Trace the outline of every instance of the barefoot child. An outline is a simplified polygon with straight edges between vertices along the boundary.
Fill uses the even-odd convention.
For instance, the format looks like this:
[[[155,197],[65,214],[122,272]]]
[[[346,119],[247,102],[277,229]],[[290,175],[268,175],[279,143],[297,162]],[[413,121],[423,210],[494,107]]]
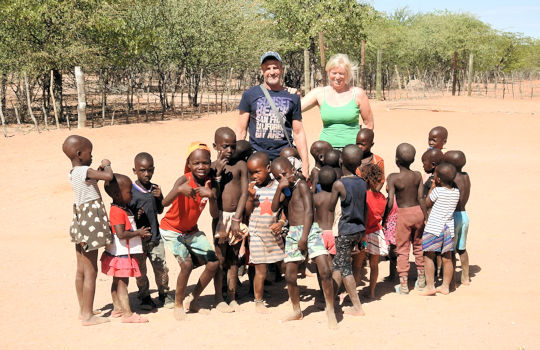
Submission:
[[[444,147],[447,141],[448,136],[448,132],[446,128],[442,126],[437,126],[433,128],[429,131],[428,138],[428,144],[430,149],[439,149],[444,153],[447,151]]]
[[[465,285],[470,285],[469,268],[469,258],[468,253],[466,250],[466,245],[469,223],[469,219],[465,207],[469,198],[471,185],[468,173],[463,171],[462,169],[466,162],[465,154],[461,151],[448,151],[444,156],[444,161],[454,165],[457,171],[454,181],[460,193],[460,197],[454,213],[454,225],[455,229],[454,242],[454,249],[459,254],[462,268],[461,283]],[[454,255],[453,260],[455,269],[455,257]]]
[[[142,259],[138,261],[141,274],[136,280],[139,291],[138,295],[141,301],[140,308],[150,310],[157,307],[150,296],[149,290],[150,284],[147,275],[146,257],[149,260],[153,270],[158,291],[158,297],[161,304],[168,309],[174,307],[174,301],[168,293],[169,287],[168,268],[166,264],[165,251],[164,244],[161,238],[159,230],[159,223],[157,215],[163,213],[163,208],[162,203],[163,197],[161,189],[158,185],[151,182],[155,170],[153,157],[149,153],[141,152],[135,156],[133,172],[137,177],[132,190],[132,199],[129,205],[130,210],[135,214],[135,220],[137,227],[149,227],[152,235],[150,239],[142,241],[144,255],[141,255]]]
[[[394,198],[396,198],[397,207],[396,238],[397,262],[397,269],[401,283],[396,288],[396,292],[403,294],[409,294],[408,282],[409,262],[410,247],[412,243],[418,275],[417,285],[421,288],[425,288],[424,261],[422,251],[422,235],[426,213],[425,202],[423,198],[423,188],[422,177],[419,172],[410,170],[409,165],[413,163],[415,155],[415,150],[413,146],[407,143],[401,143],[396,150],[396,164],[401,172],[388,175],[388,195],[386,213],[390,212],[394,204]]]
[[[284,245],[281,236],[281,232],[284,222],[277,222],[278,213],[272,212],[272,201],[278,185],[278,182],[270,177],[270,161],[265,152],[256,152],[249,159],[247,165],[249,173],[253,182],[250,183],[248,189],[249,194],[246,206],[246,211],[249,216],[249,262],[255,265],[254,288],[254,299],[256,312],[261,313],[268,313],[263,301],[264,282],[267,271],[267,264],[281,262],[284,258]]]
[[[108,322],[107,318],[94,316],[93,306],[97,273],[97,263],[98,249],[110,243],[112,239],[106,212],[97,183],[98,180],[109,181],[113,179],[113,174],[110,161],[104,158],[97,170],[90,168],[92,161],[92,143],[86,138],[76,135],[68,136],[62,146],[62,150],[70,160],[73,168],[70,172],[69,177],[74,193],[73,218],[70,229],[71,241],[75,243],[77,263],[77,269],[75,283],[77,296],[79,304],[79,315],[82,325],[93,325]],[[88,219],[92,217],[92,222]]]
[[[324,165],[324,156],[326,152],[332,150],[332,146],[326,141],[319,140],[314,142],[311,146],[310,151],[311,154],[314,159],[315,164],[311,172],[310,176],[309,181],[311,188],[312,194],[318,191],[317,187],[318,179],[318,174],[321,169]]]
[[[300,157],[300,156],[296,148],[292,147],[286,147],[280,151],[280,157],[282,157],[286,158],[290,161],[293,166],[294,170],[301,173],[302,169],[302,163]]]
[[[433,174],[437,165],[439,165],[443,158],[443,154],[441,150],[437,148],[431,148],[424,152],[421,158],[424,172],[430,176],[424,181],[423,194],[424,198],[426,198],[431,188],[434,176]]]
[[[380,191],[383,184],[380,180],[384,177],[381,168],[375,164],[369,163],[361,167],[362,177],[367,183],[368,190],[366,194],[367,212],[367,222],[364,239],[367,244],[367,248],[359,250],[359,254],[355,255],[353,259],[353,269],[357,286],[361,280],[362,265],[367,253],[369,255],[370,277],[369,293],[368,298],[375,299],[375,289],[378,277],[378,267],[380,256],[386,256],[388,253],[388,249],[382,229],[381,221],[385,211],[386,203],[386,199]]]
[[[384,171],[384,160],[379,156],[371,152],[371,148],[373,147],[374,143],[374,133],[372,129],[362,128],[358,133],[356,139],[356,145],[362,149],[363,153],[363,157],[361,167],[368,164],[375,164],[381,169],[382,173],[382,183],[383,185],[385,180]],[[357,175],[361,176],[361,172],[360,169],[357,169]]]
[[[456,175],[456,169],[452,164],[446,163],[442,163],[436,167],[434,181],[426,202],[426,207],[432,207],[427,223],[424,230],[422,241],[422,246],[424,253],[424,262],[427,286],[422,295],[433,295],[436,293],[448,294],[450,291],[450,285],[454,272],[451,256],[453,252],[454,222],[453,215],[460,197],[460,193],[459,189],[455,188],[453,182]],[[439,288],[435,289],[434,280],[434,266],[435,252],[440,252],[442,257],[443,273],[443,285]]]
[[[132,198],[132,182],[126,175],[114,174],[114,179],[105,183],[105,190],[112,199],[110,214],[110,223],[112,228],[114,240],[107,247],[101,258],[101,268],[103,273],[113,277],[111,292],[114,308],[111,314],[112,317],[122,317],[122,323],[147,323],[148,319],[132,312],[130,306],[128,292],[129,277],[141,277],[138,261],[142,260],[143,249],[141,240],[151,238],[150,228],[146,227],[137,228],[133,214],[128,206]]]
[[[170,250],[175,256],[181,268],[177,281],[175,296],[174,318],[178,320],[185,320],[185,308],[193,312],[199,312],[198,300],[201,293],[214,276],[219,266],[219,262],[213,249],[204,232],[199,230],[197,224],[199,217],[207,203],[209,203],[210,215],[215,219],[218,215],[218,211],[216,199],[216,190],[212,186],[210,175],[211,167],[210,150],[204,143],[194,142],[188,147],[185,174],[177,179],[172,189],[162,202],[164,207],[171,206],[161,221],[160,228],[161,237]],[[200,276],[197,284],[191,295],[184,306],[185,293],[189,277],[193,268],[205,265],[205,269]]]
[[[338,179],[342,177],[343,175],[340,162],[342,154],[343,153],[339,150],[335,149],[330,149],[332,150],[327,151],[324,156],[324,165],[327,165],[333,168],[336,173],[336,175]]]
[[[219,217],[213,220],[214,244],[220,266],[214,278],[216,305],[216,309],[222,312],[232,312],[238,309],[239,305],[236,301],[236,288],[238,276],[239,251],[244,238],[247,233],[247,226],[241,224],[248,195],[248,180],[246,163],[242,160],[233,160],[232,156],[236,148],[236,136],[233,130],[227,127],[221,127],[216,130],[213,145],[218,154],[218,159],[211,164],[215,174],[215,178],[217,186],[217,201],[219,212]],[[223,271],[227,271],[227,281],[229,305],[223,300],[222,292],[223,281]],[[244,229],[240,230],[242,225]]]
[[[356,285],[352,268],[352,252],[361,240],[366,228],[365,221],[367,212],[366,199],[366,192],[367,188],[364,180],[355,174],[356,170],[361,163],[362,155],[362,151],[357,145],[348,145],[343,149],[342,156],[342,165],[343,177],[335,182],[332,189],[332,195],[329,206],[331,211],[335,206],[339,198],[341,205],[341,217],[339,221],[339,231],[336,240],[336,255],[333,260],[333,279],[335,283],[334,290],[338,290],[342,282],[353,304],[352,308],[344,308],[344,312],[352,315],[359,316],[365,315],[359,298],[356,289]]]
[[[313,198],[307,182],[297,175],[291,163],[285,158],[279,157],[272,162],[271,170],[274,177],[279,183],[272,202],[272,211],[277,212],[281,206],[284,210],[290,225],[289,231],[286,237],[285,254],[287,288],[294,312],[283,321],[298,320],[304,318],[300,306],[299,291],[297,283],[298,265],[306,259],[305,254],[316,263],[326,303],[326,309],[329,328],[335,328],[337,324],[333,304],[333,289],[331,277],[331,272],[328,260],[328,253],[324,246],[320,228],[317,223],[313,223]]]
[[[336,255],[335,240],[335,236],[333,231],[334,217],[335,212],[330,210],[329,211],[329,206],[333,184],[336,180],[336,175],[333,169],[328,166],[323,166],[318,173],[318,183],[320,184],[321,190],[313,195],[313,201],[315,210],[314,217],[314,221],[322,230],[322,236],[325,247],[329,254],[329,259]]]

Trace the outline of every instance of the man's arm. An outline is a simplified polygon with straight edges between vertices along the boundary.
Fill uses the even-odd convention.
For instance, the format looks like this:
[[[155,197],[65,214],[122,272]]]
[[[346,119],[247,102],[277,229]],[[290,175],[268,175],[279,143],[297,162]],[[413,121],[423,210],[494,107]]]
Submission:
[[[236,128],[236,134],[237,140],[245,140],[247,132],[248,125],[250,113],[249,112],[245,112],[240,110]]]
[[[363,123],[365,127],[374,130],[374,122],[373,115],[367,95],[363,89],[359,89],[360,93],[356,95],[355,99],[360,109],[360,113]]]
[[[305,178],[309,178],[309,161],[306,137],[302,122],[303,121],[297,120],[293,120],[292,123],[293,138],[295,143],[302,162],[302,172]]]

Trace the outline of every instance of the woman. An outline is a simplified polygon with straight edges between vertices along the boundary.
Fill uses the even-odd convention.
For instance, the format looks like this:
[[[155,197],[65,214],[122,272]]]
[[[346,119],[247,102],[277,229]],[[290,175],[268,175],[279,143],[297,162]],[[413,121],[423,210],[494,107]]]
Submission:
[[[349,144],[355,144],[357,135],[361,127],[360,120],[360,115],[365,128],[372,129],[374,128],[373,116],[367,95],[363,89],[349,85],[352,79],[351,68],[351,63],[347,55],[343,54],[336,54],[330,58],[326,66],[326,70],[331,86],[319,87],[311,91],[301,100],[302,112],[308,110],[316,105],[320,106],[320,112],[323,123],[323,128],[320,134],[320,139],[328,142],[335,148],[342,148]]]

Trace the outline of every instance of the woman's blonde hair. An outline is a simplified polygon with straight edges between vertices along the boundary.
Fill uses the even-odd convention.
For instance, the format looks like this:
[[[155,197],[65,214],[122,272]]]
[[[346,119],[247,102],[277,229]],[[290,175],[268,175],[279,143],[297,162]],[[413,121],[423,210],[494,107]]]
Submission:
[[[356,65],[351,62],[347,54],[334,54],[329,60],[326,65],[325,69],[328,74],[331,69],[336,67],[340,67],[344,69],[346,73],[346,79],[348,85],[353,78],[352,73],[353,69],[356,69]]]

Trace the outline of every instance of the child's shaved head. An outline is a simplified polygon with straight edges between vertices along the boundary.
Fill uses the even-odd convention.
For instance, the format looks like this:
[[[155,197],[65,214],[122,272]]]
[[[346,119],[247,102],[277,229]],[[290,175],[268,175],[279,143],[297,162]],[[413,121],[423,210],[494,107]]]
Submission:
[[[434,169],[437,165],[439,165],[443,158],[443,154],[441,150],[437,148],[430,148],[423,154],[421,159],[423,164],[424,171],[427,173],[433,173]]]
[[[278,169],[285,170],[292,169],[293,167],[291,163],[287,158],[283,157],[280,156],[272,161],[271,166],[271,171],[273,172],[277,170]]]
[[[291,157],[299,159],[300,157],[298,152],[296,148],[292,147],[286,147],[282,149],[280,153],[280,157],[284,157],[286,158]]]
[[[69,135],[65,140],[62,146],[63,151],[70,160],[76,159],[78,155],[77,152],[88,147],[92,148],[92,144],[90,140],[84,137],[77,135]]]
[[[227,127],[220,127],[215,131],[214,142],[218,143],[218,140],[229,139],[227,140],[231,139],[236,140],[236,135],[234,131],[231,128]]]
[[[326,191],[327,192],[331,192],[333,183],[335,182],[337,178],[336,173],[331,166],[323,166],[319,172],[318,175],[318,182],[321,186],[322,190]]]
[[[435,148],[442,149],[446,143],[447,142],[448,132],[446,128],[442,126],[436,126],[430,130],[428,137],[428,143],[431,148]]]
[[[121,189],[125,186],[131,186],[132,184],[130,178],[122,174],[114,173],[113,176],[113,180],[105,182],[104,187],[107,194],[114,200],[118,200],[120,195]]]
[[[322,162],[324,157],[325,153],[332,149],[332,146],[326,141],[318,140],[313,143],[310,148],[310,153],[313,157],[313,158]]]
[[[142,153],[138,153],[135,157],[134,162],[136,164],[142,161],[146,161],[154,163],[153,162],[153,158],[149,153],[145,152],[140,152]]]
[[[270,164],[270,162],[269,158],[267,154],[263,152],[255,152],[249,157],[248,162],[261,162],[261,165],[266,166]]]
[[[339,167],[339,161],[342,155],[342,153],[338,150],[332,149],[328,151],[327,151],[324,156],[324,164],[330,166],[334,168]]]
[[[442,163],[436,167],[435,172],[436,174],[443,184],[450,185],[451,185],[456,175],[457,171],[454,165],[453,165],[449,163]]]
[[[344,147],[341,157],[342,159],[342,165],[353,174],[355,173],[357,167],[360,166],[363,154],[362,150],[356,145],[351,144]]]
[[[453,151],[449,151],[444,154],[443,161],[451,164],[455,166],[457,171],[461,172],[463,167],[466,163],[466,158],[465,154],[461,151],[457,150],[451,150]]]
[[[374,137],[374,133],[372,129],[364,128],[363,128],[358,132],[356,140],[357,145],[361,140],[369,143],[373,143]]]
[[[400,164],[404,166],[408,166],[412,163],[414,162],[415,154],[416,153],[415,148],[411,144],[405,143],[401,143],[396,149],[396,159],[399,163]]]
[[[253,151],[253,149],[251,145],[248,141],[244,140],[237,140],[236,143],[236,149],[231,159],[238,160],[242,160],[247,162],[248,158],[252,155]]]

